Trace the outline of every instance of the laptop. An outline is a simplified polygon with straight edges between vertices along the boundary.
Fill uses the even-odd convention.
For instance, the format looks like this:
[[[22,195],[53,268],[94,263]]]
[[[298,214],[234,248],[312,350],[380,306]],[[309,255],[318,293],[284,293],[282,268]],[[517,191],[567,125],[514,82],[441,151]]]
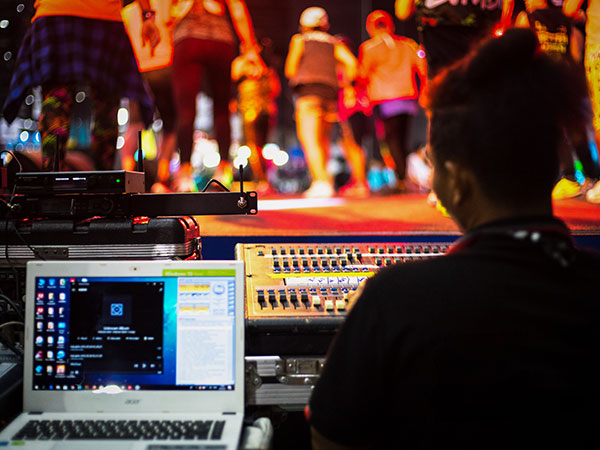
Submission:
[[[241,435],[244,410],[244,271],[242,261],[32,261],[27,264],[23,412],[0,433],[0,446],[42,449],[131,449],[166,450],[237,449]]]

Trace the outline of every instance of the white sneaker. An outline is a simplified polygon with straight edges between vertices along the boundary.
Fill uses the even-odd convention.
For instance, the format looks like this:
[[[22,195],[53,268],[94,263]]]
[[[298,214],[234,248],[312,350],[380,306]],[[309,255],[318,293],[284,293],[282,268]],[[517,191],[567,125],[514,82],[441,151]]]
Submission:
[[[436,206],[438,202],[438,199],[436,194],[434,191],[430,191],[430,192],[427,197],[427,204],[431,206]]]
[[[600,204],[600,181],[597,181],[593,187],[586,192],[586,200],[591,203]]]
[[[325,181],[314,181],[309,188],[303,194],[304,197],[309,198],[326,198],[333,197],[335,193],[333,186],[329,183]]]

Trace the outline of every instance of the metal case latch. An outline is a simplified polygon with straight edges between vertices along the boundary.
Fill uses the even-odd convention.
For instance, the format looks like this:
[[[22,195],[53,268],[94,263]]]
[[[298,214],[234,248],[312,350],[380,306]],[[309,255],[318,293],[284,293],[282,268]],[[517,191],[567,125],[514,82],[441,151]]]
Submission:
[[[283,384],[294,385],[314,385],[316,382],[322,370],[324,363],[324,358],[290,358],[286,359],[281,359],[276,365],[276,376],[278,381]]]

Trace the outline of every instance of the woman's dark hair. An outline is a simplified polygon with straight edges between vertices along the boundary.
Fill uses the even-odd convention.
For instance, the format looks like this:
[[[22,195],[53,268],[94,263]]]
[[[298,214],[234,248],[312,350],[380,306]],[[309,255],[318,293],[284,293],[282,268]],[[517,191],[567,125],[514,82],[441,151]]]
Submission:
[[[553,59],[541,51],[536,36],[530,29],[508,29],[503,36],[485,41],[467,57],[438,75],[429,86],[423,102],[430,116],[429,142],[437,163],[451,160],[471,169],[478,178],[481,188],[489,199],[507,205],[517,202],[547,200],[557,179],[559,170],[559,147],[567,129],[573,124],[585,120],[583,100],[587,92],[585,81],[568,65]]]

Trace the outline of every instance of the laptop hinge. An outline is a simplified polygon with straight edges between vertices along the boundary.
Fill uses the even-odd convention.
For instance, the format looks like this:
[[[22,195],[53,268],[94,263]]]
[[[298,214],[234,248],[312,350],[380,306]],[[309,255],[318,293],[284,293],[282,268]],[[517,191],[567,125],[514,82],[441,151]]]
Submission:
[[[221,414],[226,415],[235,415],[238,413],[234,412],[224,412]]]
[[[27,413],[30,415],[41,415],[44,413],[40,411],[38,411],[40,412],[36,411],[31,411]]]

